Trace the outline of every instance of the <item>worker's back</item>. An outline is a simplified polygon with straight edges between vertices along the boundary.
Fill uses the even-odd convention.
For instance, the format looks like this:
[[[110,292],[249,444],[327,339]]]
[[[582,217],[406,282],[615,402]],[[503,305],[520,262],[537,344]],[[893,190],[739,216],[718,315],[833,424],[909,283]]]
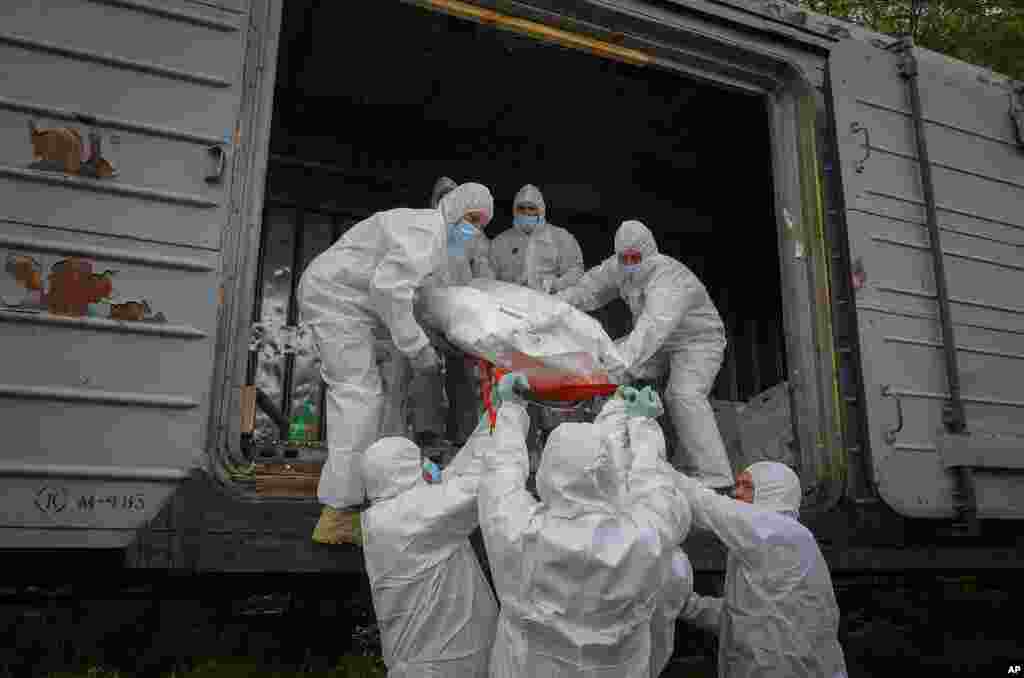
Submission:
[[[315,258],[302,275],[329,286],[344,286],[363,291],[368,290],[376,268],[392,249],[400,247],[421,258],[437,259],[428,266],[432,271],[442,264],[444,224],[440,212],[435,209],[420,209],[398,208],[377,213],[355,224],[330,247]]]

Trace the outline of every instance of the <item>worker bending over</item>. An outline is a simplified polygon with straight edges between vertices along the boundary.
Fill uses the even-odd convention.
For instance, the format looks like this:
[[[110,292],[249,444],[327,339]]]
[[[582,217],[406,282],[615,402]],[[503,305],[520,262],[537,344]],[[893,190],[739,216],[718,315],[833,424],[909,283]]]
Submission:
[[[363,457],[363,478],[371,506],[362,516],[365,563],[380,631],[384,658],[390,678],[422,677],[483,678],[487,675],[498,607],[468,538],[478,525],[477,491],[480,475],[481,449],[491,443],[488,427],[483,424],[442,473],[433,462],[423,459],[419,448],[410,440],[398,437],[384,438],[370,446]]]
[[[310,328],[321,363],[321,375],[327,387],[326,422],[329,455],[319,481],[318,497],[325,507],[313,536],[316,541],[334,544],[353,540],[351,526],[365,495],[359,467],[361,454],[377,437],[385,400],[375,354],[375,330],[386,329],[399,353],[410,361],[416,372],[436,372],[439,368],[438,356],[413,313],[416,292],[430,275],[448,266],[448,254],[460,255],[466,243],[489,222],[493,214],[493,198],[486,186],[472,183],[460,185],[442,199],[437,209],[395,209],[378,213],[352,226],[337,242],[314,259],[300,278],[299,291],[301,318]]]
[[[733,486],[733,474],[708,396],[721,366],[726,345],[724,325],[705,287],[693,272],[677,260],[659,253],[653,234],[640,221],[624,221],[617,231],[614,240],[615,254],[587,272],[574,286],[557,294],[559,298],[587,312],[599,309],[619,297],[626,301],[634,317],[634,328],[620,347],[628,368],[627,377],[634,377],[652,360],[667,362],[670,370],[665,402],[680,440],[688,455],[696,478],[710,488],[723,489]]]
[[[719,635],[718,673],[721,678],[769,677],[786,678],[846,678],[846,665],[837,636],[840,616],[828,568],[812,533],[797,521],[801,498],[800,480],[790,468],[777,462],[757,462],[739,475],[736,484],[736,500],[716,494],[681,474],[677,479],[689,502],[696,527],[713,531],[729,550],[723,599],[692,594],[681,613],[680,618]]]

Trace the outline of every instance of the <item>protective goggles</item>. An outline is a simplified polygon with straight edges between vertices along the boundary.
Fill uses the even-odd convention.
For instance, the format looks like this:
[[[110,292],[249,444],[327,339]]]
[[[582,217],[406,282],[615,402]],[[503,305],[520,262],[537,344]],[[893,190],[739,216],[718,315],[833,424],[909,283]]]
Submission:
[[[482,231],[489,223],[491,219],[491,215],[484,211],[470,211],[465,214],[464,220],[476,228]]]
[[[641,252],[634,250],[624,250],[619,256],[620,262],[624,265],[637,265],[641,263],[643,257]]]

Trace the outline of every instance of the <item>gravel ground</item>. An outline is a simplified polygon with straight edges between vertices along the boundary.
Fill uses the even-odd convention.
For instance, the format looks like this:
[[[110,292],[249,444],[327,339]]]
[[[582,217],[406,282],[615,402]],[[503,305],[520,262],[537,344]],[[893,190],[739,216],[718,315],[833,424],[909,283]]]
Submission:
[[[117,670],[122,675],[165,675],[175,669],[178,676],[277,676],[308,675],[340,677],[380,675],[380,644],[368,595],[358,587],[334,598],[322,599],[308,589],[297,593],[265,593],[229,600],[170,600],[154,605],[151,591],[108,599],[75,598],[72,591],[29,595],[0,590],[0,677],[77,675],[101,678]],[[1024,636],[1006,613],[1024,601],[1019,583],[930,576],[926,578],[897,577],[836,581],[842,616],[841,638],[851,678],[885,675],[895,669],[908,668],[927,676],[1011,675],[1010,666],[1024,663]],[[663,675],[667,678],[716,676],[715,638],[682,625],[678,629],[676,654]]]

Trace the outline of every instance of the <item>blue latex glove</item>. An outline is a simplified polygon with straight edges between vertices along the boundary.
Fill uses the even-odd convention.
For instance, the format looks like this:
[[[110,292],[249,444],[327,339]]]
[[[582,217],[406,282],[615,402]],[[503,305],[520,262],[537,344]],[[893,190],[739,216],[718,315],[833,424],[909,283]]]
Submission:
[[[501,408],[502,403],[521,400],[521,396],[530,390],[530,385],[526,376],[521,373],[509,373],[502,377],[495,389],[493,394],[496,410]]]
[[[655,392],[649,387],[639,391],[632,388],[623,389],[627,392],[625,396],[626,404],[625,410],[628,417],[646,417],[655,418],[661,414],[662,409],[658,398]]]
[[[430,484],[436,484],[441,482],[442,476],[442,472],[440,468],[436,463],[429,459],[424,459],[422,465],[423,473],[423,477],[426,482]]]

